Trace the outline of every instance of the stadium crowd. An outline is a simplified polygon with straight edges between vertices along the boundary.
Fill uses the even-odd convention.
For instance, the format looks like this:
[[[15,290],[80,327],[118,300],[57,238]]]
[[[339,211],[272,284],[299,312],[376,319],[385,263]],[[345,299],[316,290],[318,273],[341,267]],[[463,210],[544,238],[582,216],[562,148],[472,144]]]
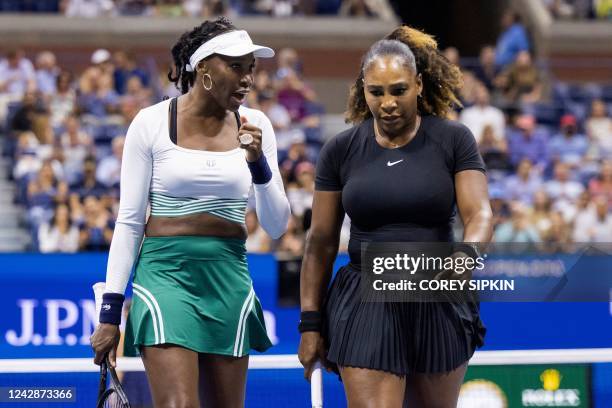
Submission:
[[[504,29],[496,46],[484,46],[476,63],[465,63],[455,48],[448,48],[443,51],[448,59],[462,66],[464,85],[460,93],[463,106],[452,113],[451,118],[462,122],[473,132],[488,170],[490,196],[495,219],[494,240],[498,242],[547,243],[561,248],[573,242],[612,242],[612,86],[603,84],[567,84],[554,81],[533,62],[528,37],[519,20],[510,13],[505,16]],[[0,121],[2,125],[3,153],[13,163],[11,175],[17,187],[16,201],[27,210],[26,224],[32,235],[32,250],[47,252],[73,252],[79,250],[104,250],[109,247],[118,206],[119,182],[124,136],[128,125],[139,110],[168,96],[176,96],[179,92],[169,85],[164,72],[157,72],[128,52],[98,49],[91,56],[91,65],[79,74],[58,65],[53,52],[45,51],[35,55],[33,64],[22,49],[6,51],[0,60]],[[322,122],[323,109],[314,91],[303,76],[300,59],[295,50],[287,48],[278,51],[275,70],[258,69],[247,104],[266,113],[275,128],[279,153],[279,162],[293,214],[288,231],[280,240],[272,241],[260,227],[254,211],[247,212],[246,223],[249,234],[247,249],[251,252],[277,251],[296,256],[301,255],[310,221],[310,209],[314,188],[314,172],[317,154],[324,141]],[[341,251],[347,248],[350,222],[347,218],[341,234]]]
[[[109,16],[124,16],[197,17],[206,18],[219,15],[265,15],[279,17],[323,15],[332,15],[370,17],[393,18],[392,11],[385,0],[0,0],[0,12],[15,12],[62,13],[67,16],[91,18]]]

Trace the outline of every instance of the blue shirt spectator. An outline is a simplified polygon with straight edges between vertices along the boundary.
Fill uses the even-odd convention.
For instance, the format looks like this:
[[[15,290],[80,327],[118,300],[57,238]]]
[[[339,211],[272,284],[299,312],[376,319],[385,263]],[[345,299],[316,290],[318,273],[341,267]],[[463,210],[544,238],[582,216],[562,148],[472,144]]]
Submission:
[[[527,32],[523,25],[520,23],[518,15],[511,11],[507,11],[502,18],[502,24],[503,30],[498,39],[496,46],[496,52],[495,61],[498,67],[502,68],[514,62],[517,54],[521,51],[530,51],[530,46]]]
[[[557,135],[550,140],[549,147],[552,159],[558,161],[568,164],[573,167],[578,166],[587,152],[589,145],[586,136],[577,133],[577,123],[576,119],[573,115],[567,114],[562,117],[560,125],[561,129],[561,133]]]
[[[535,119],[530,115],[522,115],[517,121],[516,125],[518,129],[509,131],[508,138],[508,148],[510,156],[511,164],[516,167],[522,159],[527,158],[538,167],[538,170],[542,172],[547,168],[550,162],[547,143],[547,134],[541,131],[535,129]]]
[[[539,175],[533,171],[531,162],[527,157],[519,162],[519,164],[516,175],[513,175],[507,178],[505,183],[506,195],[508,199],[520,201],[525,204],[530,205],[532,204],[534,193],[543,187],[543,183]]]

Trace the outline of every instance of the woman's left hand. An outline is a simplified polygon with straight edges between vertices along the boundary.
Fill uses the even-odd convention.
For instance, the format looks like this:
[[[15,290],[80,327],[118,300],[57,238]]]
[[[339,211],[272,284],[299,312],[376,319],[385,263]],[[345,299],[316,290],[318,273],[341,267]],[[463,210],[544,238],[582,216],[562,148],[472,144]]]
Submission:
[[[238,137],[240,148],[246,149],[246,160],[250,162],[254,162],[258,160],[262,153],[262,131],[257,127],[249,123],[246,117],[241,116],[241,126],[239,130]],[[248,136],[252,136],[252,141],[246,145],[241,142],[241,137],[244,138],[244,134],[248,140]]]

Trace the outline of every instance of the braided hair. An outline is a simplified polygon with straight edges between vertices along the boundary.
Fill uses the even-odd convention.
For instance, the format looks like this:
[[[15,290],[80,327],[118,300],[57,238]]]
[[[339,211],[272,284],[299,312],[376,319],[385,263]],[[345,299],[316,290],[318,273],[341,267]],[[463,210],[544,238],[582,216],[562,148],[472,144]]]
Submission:
[[[203,43],[221,34],[236,30],[236,28],[228,18],[224,17],[220,17],[213,21],[205,21],[200,25],[182,34],[177,43],[173,46],[171,51],[174,63],[174,69],[169,70],[168,79],[172,82],[174,82],[176,86],[183,94],[187,93],[189,89],[194,83],[196,76],[196,71],[190,72],[185,68],[188,63],[191,56]]]
[[[454,105],[462,106],[457,95],[463,84],[462,75],[459,67],[449,62],[437,48],[437,43],[433,37],[423,32],[405,25],[397,28],[384,38],[388,40],[397,40],[407,45],[413,53],[416,64],[416,72],[421,74],[423,85],[422,96],[418,98],[417,108],[420,115],[433,115],[445,117],[447,113]],[[350,123],[360,123],[372,116],[365,99],[363,79],[364,79],[364,71],[374,55],[369,51],[362,62],[359,75],[350,90],[346,115],[346,121]]]

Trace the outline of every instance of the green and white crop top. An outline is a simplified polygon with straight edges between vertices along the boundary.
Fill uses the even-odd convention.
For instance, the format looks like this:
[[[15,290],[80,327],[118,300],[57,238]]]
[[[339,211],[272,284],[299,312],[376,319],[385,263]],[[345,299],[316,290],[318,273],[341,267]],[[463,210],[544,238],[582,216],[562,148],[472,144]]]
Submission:
[[[239,107],[239,114],[262,130],[262,149],[272,173],[272,179],[264,184],[254,184],[245,157],[245,151],[241,148],[220,152],[216,152],[183,148],[172,142],[169,133],[169,99],[140,111],[134,119],[127,132],[122,161],[120,205],[107,265],[106,292],[124,293],[134,263],[137,257],[143,237],[148,205],[152,216],[174,217],[205,212],[239,223],[244,223],[246,206],[250,194],[254,194],[257,214],[261,225],[271,237],[277,238],[285,232],[290,214],[289,204],[286,197],[278,168],[275,135],[269,119],[260,111],[243,107]]]

